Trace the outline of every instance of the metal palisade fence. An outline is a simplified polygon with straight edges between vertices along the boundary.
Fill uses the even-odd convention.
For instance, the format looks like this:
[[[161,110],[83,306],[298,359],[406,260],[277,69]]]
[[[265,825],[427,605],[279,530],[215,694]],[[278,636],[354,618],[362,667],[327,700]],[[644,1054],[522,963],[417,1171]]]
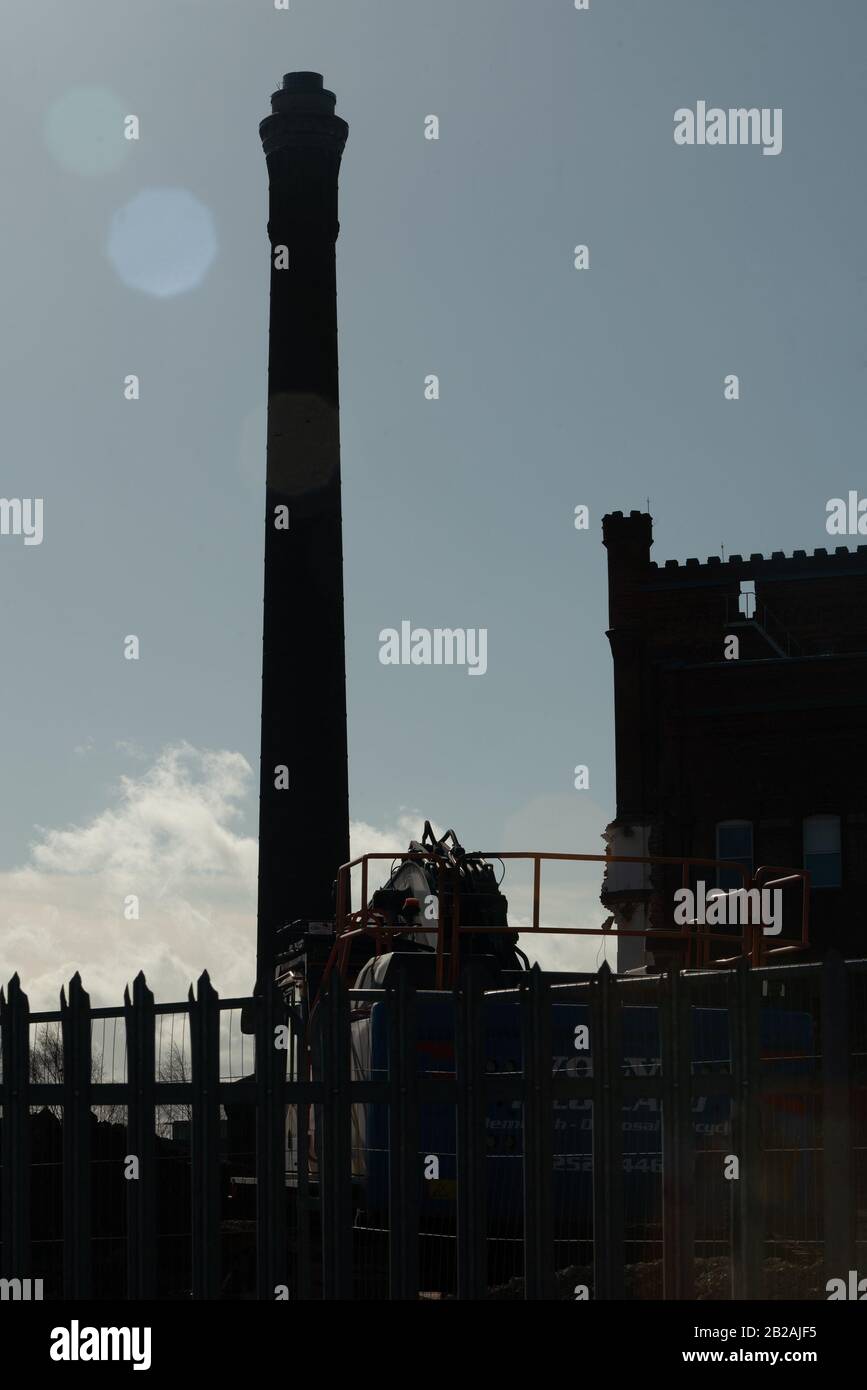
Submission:
[[[40,1283],[46,1298],[211,1299],[564,1299],[827,1298],[828,1281],[867,1267],[867,964],[830,954],[820,963],[617,977],[606,967],[566,983],[535,968],[505,986],[469,963],[454,991],[415,990],[404,972],[390,988],[352,990],[336,975],[313,1011],[278,994],[221,1001],[204,973],[185,1003],[156,1004],[141,974],[119,1008],[93,1008],[77,974],[56,1011],[32,1012],[16,975],[1,994],[0,1247],[3,1280]]]

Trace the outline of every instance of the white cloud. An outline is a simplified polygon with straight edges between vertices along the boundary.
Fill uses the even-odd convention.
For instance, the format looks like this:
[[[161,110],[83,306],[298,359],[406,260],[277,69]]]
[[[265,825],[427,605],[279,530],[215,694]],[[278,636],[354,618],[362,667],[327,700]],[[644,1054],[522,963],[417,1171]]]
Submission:
[[[203,751],[181,744],[167,748],[142,775],[122,777],[114,803],[88,822],[59,829],[39,829],[26,866],[0,875],[0,980],[17,970],[34,1007],[56,1007],[59,989],[78,969],[94,1004],[120,1004],[124,987],[142,968],[158,999],[184,999],[189,985],[206,967],[222,995],[249,993],[254,975],[257,844],[236,829],[245,797],[252,791],[252,770],[240,754],[224,751]],[[123,900],[134,893],[140,900],[140,920],[124,920]]]
[[[536,797],[506,819],[503,835],[503,849],[594,855],[605,854],[602,833],[610,817],[585,791]],[[540,901],[540,926],[597,929],[608,916],[599,899],[604,866],[599,862],[577,863],[552,861],[542,863]],[[617,938],[574,934],[537,934],[523,931],[518,945],[531,959],[547,970],[597,970],[605,958],[615,967]],[[510,902],[509,922],[516,927],[529,928],[532,922],[532,867],[520,861],[505,861],[507,873],[503,888]]]
[[[223,997],[250,994],[255,975],[257,840],[237,830],[245,802],[254,792],[253,771],[238,752],[200,750],[184,743],[167,747],[145,771],[122,777],[111,805],[87,822],[61,828],[38,828],[26,865],[0,874],[0,983],[17,971],[33,1008],[56,1008],[60,988],[78,970],[95,1006],[120,1004],[124,986],[142,969],[158,1000],[181,1001],[204,968]],[[402,808],[392,827],[381,830],[361,820],[351,823],[352,855],[404,848],[422,833],[423,817]],[[124,920],[124,899],[133,893],[140,899],[140,920]],[[142,756],[134,744],[123,749],[133,759]]]
[[[17,971],[34,1008],[56,1008],[60,988],[78,970],[94,1004],[120,1004],[124,987],[142,969],[158,1000],[180,1000],[205,968],[222,996],[249,994],[254,981],[257,841],[238,830],[245,804],[254,792],[253,771],[242,755],[228,751],[199,750],[184,743],[167,747],[145,771],[122,777],[111,805],[83,824],[38,830],[26,865],[0,874],[0,983]],[[601,852],[600,833],[608,817],[580,793],[574,797],[541,797],[529,803],[505,823],[503,848]],[[577,880],[553,865],[543,872],[542,924],[598,926],[605,915],[598,898],[602,866],[593,864]],[[389,827],[380,828],[362,820],[351,823],[352,854],[401,851],[422,834],[423,815],[402,807]],[[523,935],[522,948],[548,968],[593,969],[601,957],[598,937],[543,936],[530,941]],[[531,897],[526,872],[507,860],[504,888],[510,903],[510,922],[529,926]],[[122,904],[130,893],[140,898],[140,920],[125,921]],[[371,888],[385,877],[389,865],[383,861],[381,876],[371,871]]]
[[[391,826],[382,831],[364,821],[352,821],[350,828],[351,854],[354,859],[368,853],[402,851],[407,848],[411,840],[421,840],[425,818],[418,812],[402,808]],[[437,826],[433,824],[435,834],[441,833]]]

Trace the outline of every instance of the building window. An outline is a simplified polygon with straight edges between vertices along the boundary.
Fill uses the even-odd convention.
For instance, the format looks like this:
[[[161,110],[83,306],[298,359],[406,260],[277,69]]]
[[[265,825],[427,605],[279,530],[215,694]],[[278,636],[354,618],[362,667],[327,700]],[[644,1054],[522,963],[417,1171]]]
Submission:
[[[716,859],[724,861],[729,861],[740,864],[751,876],[753,871],[753,827],[751,822],[743,820],[731,820],[716,824]],[[744,886],[743,876],[735,870],[718,869],[717,874],[717,887],[728,890]]]
[[[756,604],[755,581],[750,580],[740,582],[739,603],[739,611],[746,619],[751,619],[755,616],[756,610]]]
[[[817,815],[803,819],[803,848],[804,868],[810,872],[812,888],[840,887],[842,878],[841,841],[840,818],[834,815]]]

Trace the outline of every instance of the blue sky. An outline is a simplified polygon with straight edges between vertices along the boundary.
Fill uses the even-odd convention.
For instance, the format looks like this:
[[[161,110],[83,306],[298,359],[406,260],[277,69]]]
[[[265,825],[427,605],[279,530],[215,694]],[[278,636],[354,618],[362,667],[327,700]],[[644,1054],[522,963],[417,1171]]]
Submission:
[[[287,14],[267,0],[48,0],[6,6],[0,97],[5,204],[0,309],[4,403],[3,496],[44,498],[44,543],[0,536],[4,796],[0,800],[0,966],[51,999],[72,968],[112,1000],[142,963],[164,997],[207,965],[224,991],[252,984],[268,288],[266,173],[256,129],[285,70],[321,70],[351,128],[342,173],[338,255],[351,797],[356,847],[402,843],[426,815],[478,847],[597,851],[613,806],[613,725],[602,514],[652,504],[656,560],[825,546],[825,501],[861,484],[865,401],[863,151],[867,10],[861,1],[597,0],[582,14],[567,0],[293,0]],[[700,101],[783,109],[783,151],[675,146],[673,111]],[[458,668],[382,666],[377,634],[407,618],[417,625],[488,629],[488,672],[477,680]],[[140,891],[141,921],[125,922],[117,904]],[[741,400],[723,401],[724,375],[740,376]],[[572,768],[590,766],[590,791],[573,790]],[[590,245],[590,270],[573,270],[575,244]],[[441,400],[424,400],[425,375],[441,376]],[[125,635],[139,635],[141,660],[123,660]],[[139,116],[140,140],[123,140],[123,116]],[[140,375],[141,399],[124,400],[126,374]],[[590,530],[574,531],[576,504],[590,506]],[[440,140],[424,140],[424,118],[439,115]],[[588,886],[583,909],[602,918]]]

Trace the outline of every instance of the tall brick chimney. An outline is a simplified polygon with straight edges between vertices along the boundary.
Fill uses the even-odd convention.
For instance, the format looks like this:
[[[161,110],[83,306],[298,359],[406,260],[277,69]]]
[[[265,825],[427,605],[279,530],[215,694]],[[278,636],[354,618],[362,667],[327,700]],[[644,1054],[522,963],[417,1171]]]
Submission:
[[[273,969],[275,932],[285,924],[323,921],[333,916],[332,887],[339,865],[349,858],[348,796],[335,251],[338,232],[337,199],[338,172],[349,126],[335,115],[335,99],[316,72],[289,73],[271,99],[272,113],[259,124],[269,177],[270,307],[260,792],[257,978],[261,985]]]
[[[617,818],[642,822],[652,801],[654,750],[647,748],[645,736],[649,718],[647,682],[644,677],[646,643],[645,614],[646,598],[641,588],[648,580],[652,539],[652,519],[649,514],[633,511],[627,516],[617,511],[603,517],[603,542],[608,552],[609,608],[609,628],[607,633],[614,661]]]

